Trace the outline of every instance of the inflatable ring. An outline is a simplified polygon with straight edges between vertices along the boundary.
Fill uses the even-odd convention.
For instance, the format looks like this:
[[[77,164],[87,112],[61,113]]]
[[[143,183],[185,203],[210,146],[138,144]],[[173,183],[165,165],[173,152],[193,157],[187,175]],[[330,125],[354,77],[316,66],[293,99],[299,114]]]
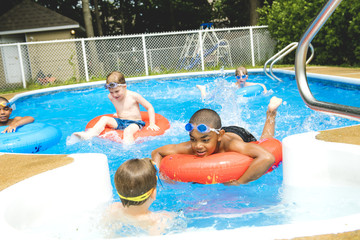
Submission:
[[[264,92],[264,88],[260,85],[256,84],[258,85],[246,86],[248,87],[239,88],[236,90],[236,94],[240,96],[247,97],[251,97],[259,95]]]
[[[16,132],[0,134],[0,152],[23,153],[35,153],[43,151],[56,144],[60,141],[62,135],[61,130],[53,126],[42,123],[31,123],[17,128]],[[7,126],[0,127],[0,132],[2,132]]]
[[[141,111],[141,116],[142,120],[146,123],[144,127],[139,131],[137,131],[134,135],[134,139],[141,137],[155,136],[164,134],[166,130],[170,128],[170,124],[168,120],[163,116],[159,114],[155,113],[155,121],[156,125],[160,128],[158,131],[154,131],[146,128],[149,126],[149,119],[148,112],[144,111]],[[112,128],[105,128],[105,130],[104,131],[100,133],[99,137],[108,139],[117,142],[121,143],[121,141],[123,138],[123,130],[116,130]],[[93,119],[86,125],[86,129],[91,128],[99,121],[102,116],[106,116],[113,117],[113,114],[106,114],[104,115],[98,116]]]
[[[162,159],[160,167],[160,172],[170,178],[170,179],[182,182],[194,182],[204,184],[211,184],[227,182],[238,179],[244,174],[253,159],[251,157],[235,152],[227,152],[225,153],[219,153],[210,155],[206,157],[197,157],[194,155],[176,154],[167,156]],[[282,160],[282,145],[279,140],[272,138],[267,138],[253,143],[258,144],[273,154],[275,158],[275,162],[267,172],[268,173],[277,167]]]

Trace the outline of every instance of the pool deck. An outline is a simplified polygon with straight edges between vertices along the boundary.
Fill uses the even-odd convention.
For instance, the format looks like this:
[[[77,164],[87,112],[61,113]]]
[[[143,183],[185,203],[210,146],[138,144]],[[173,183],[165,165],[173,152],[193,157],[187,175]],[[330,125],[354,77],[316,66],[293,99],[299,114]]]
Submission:
[[[360,79],[360,68],[329,67],[315,66],[311,66],[306,68],[308,73],[313,73],[345,77],[356,78]],[[328,234],[324,235],[312,236],[293,238],[291,239],[298,240],[326,240],[330,239],[331,240],[340,239],[344,240],[351,239],[360,239],[360,230],[356,230],[358,231],[354,231],[336,234]],[[48,156],[44,155],[41,157],[41,161],[44,161],[44,158],[53,159],[55,165],[51,164],[45,168],[51,169],[55,168],[64,164],[66,164],[71,160],[65,155],[59,155],[55,160],[53,155]],[[353,126],[357,131],[350,130],[352,133],[356,132],[355,136],[351,136],[357,141],[350,144],[360,144],[360,135],[359,126]],[[33,158],[33,155],[19,155],[16,157],[19,161],[19,165],[23,161],[27,161],[31,158]],[[0,164],[2,161],[3,164],[11,158],[14,158],[14,155],[10,155],[10,156],[6,154],[2,155],[0,153]],[[13,98],[17,93],[13,93],[9,94],[0,94],[8,99]],[[7,181],[7,186],[2,186],[1,190],[21,180],[22,179],[15,180],[13,182]],[[290,67],[288,68],[280,68],[286,70],[294,70],[294,68]],[[40,167],[42,168],[40,172],[46,171],[44,169],[44,164]],[[0,175],[3,174],[7,175],[8,173],[5,174],[4,171],[0,173]],[[349,131],[349,129],[345,130]]]

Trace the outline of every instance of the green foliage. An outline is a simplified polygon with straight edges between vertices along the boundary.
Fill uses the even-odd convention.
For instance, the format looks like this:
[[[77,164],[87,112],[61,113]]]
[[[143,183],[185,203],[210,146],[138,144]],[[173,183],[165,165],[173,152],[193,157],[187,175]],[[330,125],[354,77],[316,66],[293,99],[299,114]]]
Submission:
[[[348,0],[342,2],[337,8],[312,41],[315,51],[314,59],[312,60],[312,64],[329,65],[359,65],[360,55],[360,43],[358,40],[360,36],[360,2],[356,0]],[[280,50],[292,42],[298,42],[303,34],[325,4],[327,0],[310,1],[298,0],[281,0],[275,1],[271,4],[265,3],[264,7],[259,10],[260,17],[259,22],[260,25],[268,25],[272,37],[278,41],[277,50]],[[286,60],[287,63],[294,62],[294,56],[290,56]]]

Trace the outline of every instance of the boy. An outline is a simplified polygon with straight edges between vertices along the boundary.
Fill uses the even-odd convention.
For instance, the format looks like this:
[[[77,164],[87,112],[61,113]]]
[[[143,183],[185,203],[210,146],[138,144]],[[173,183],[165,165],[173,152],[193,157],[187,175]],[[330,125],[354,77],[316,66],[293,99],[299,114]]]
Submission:
[[[29,123],[32,123],[34,120],[34,118],[30,116],[20,117],[16,117],[10,120],[10,116],[12,112],[12,109],[9,102],[6,98],[2,97],[0,97],[0,126],[8,126],[0,133],[8,133],[15,132],[17,128]]]
[[[256,85],[260,85],[263,87],[264,91],[264,93],[267,93],[267,90],[265,85],[260,83],[254,83],[246,82],[248,79],[248,72],[246,68],[242,66],[239,66],[235,71],[235,75],[236,81],[235,85],[239,88],[241,88]],[[206,91],[206,87],[203,85],[196,85],[196,87],[200,90],[202,99],[204,99],[205,98],[207,94]]]
[[[226,184],[229,185],[235,185],[244,184],[257,179],[263,175],[271,166],[275,160],[272,154],[260,146],[249,142],[256,141],[255,137],[246,130],[236,126],[222,127],[220,117],[215,111],[208,109],[200,109],[190,119],[189,123],[184,128],[189,131],[190,141],[185,142],[178,144],[172,144],[163,146],[154,150],[151,155],[154,162],[159,166],[163,157],[173,154],[188,154],[195,155],[199,157],[205,157],[214,153],[231,152],[238,152],[242,154],[250,156],[254,159],[244,174],[238,179]],[[261,137],[261,139],[269,138],[274,136],[276,112],[282,101],[282,99],[273,96],[268,106],[267,116]]]
[[[130,225],[141,228],[151,235],[158,235],[164,232],[171,220],[174,218],[175,214],[167,212],[151,212],[149,208],[156,198],[157,175],[157,171],[150,158],[145,158],[143,159],[132,159],[125,162],[117,169],[114,178],[114,183],[121,202],[115,202],[110,208],[106,220],[108,224],[112,226],[114,230],[118,230],[116,224],[120,228],[125,225]]]
[[[134,133],[145,126],[145,122],[141,118],[139,103],[148,111],[149,117],[149,124],[148,128],[155,131],[159,130],[159,128],[155,123],[155,112],[153,106],[144,98],[139,94],[129,90],[127,88],[124,75],[121,72],[115,71],[110,73],[107,77],[105,86],[109,91],[108,97],[113,104],[116,110],[116,114],[112,117],[104,116],[100,118],[93,128],[89,129],[85,132],[77,132],[73,134],[82,139],[87,140],[99,135],[105,128],[107,126],[115,129],[124,130],[123,141],[125,144],[134,143]]]

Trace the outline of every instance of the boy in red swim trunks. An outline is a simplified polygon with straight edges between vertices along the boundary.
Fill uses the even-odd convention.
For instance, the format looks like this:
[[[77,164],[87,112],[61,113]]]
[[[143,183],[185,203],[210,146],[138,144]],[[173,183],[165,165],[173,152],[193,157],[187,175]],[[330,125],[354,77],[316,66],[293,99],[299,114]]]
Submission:
[[[17,128],[22,126],[26,124],[32,123],[34,120],[34,118],[30,116],[20,117],[16,117],[10,120],[10,116],[12,112],[12,109],[9,102],[6,98],[2,97],[0,97],[0,126],[8,126],[0,133],[8,133],[15,132]]]
[[[134,143],[134,133],[145,126],[145,122],[142,121],[139,104],[140,104],[148,111],[150,124],[149,124],[148,128],[155,131],[159,130],[159,128],[155,123],[155,112],[153,106],[144,98],[138,93],[128,90],[127,89],[124,75],[121,72],[115,71],[110,73],[107,77],[105,86],[109,91],[108,97],[113,104],[116,110],[116,114],[112,117],[104,116],[96,123],[94,127],[84,132],[75,132],[74,135],[84,140],[88,140],[98,135],[108,126],[115,129],[124,130],[123,141],[125,144]]]
[[[274,156],[265,149],[258,145],[250,142],[256,141],[255,137],[246,130],[236,126],[226,127],[222,127],[220,116],[214,111],[210,109],[200,109],[190,119],[189,123],[184,128],[189,131],[190,141],[177,144],[169,144],[156,149],[152,153],[152,159],[159,167],[164,156],[175,154],[186,154],[195,155],[198,157],[205,157],[214,153],[231,152],[237,152],[251,157],[254,159],[247,170],[239,179],[226,183],[228,185],[235,185],[244,184],[257,179],[263,175],[271,166],[275,161]],[[275,126],[275,121],[277,110],[283,100],[273,96],[268,106],[267,116],[261,137],[261,139],[269,138],[274,136]]]

